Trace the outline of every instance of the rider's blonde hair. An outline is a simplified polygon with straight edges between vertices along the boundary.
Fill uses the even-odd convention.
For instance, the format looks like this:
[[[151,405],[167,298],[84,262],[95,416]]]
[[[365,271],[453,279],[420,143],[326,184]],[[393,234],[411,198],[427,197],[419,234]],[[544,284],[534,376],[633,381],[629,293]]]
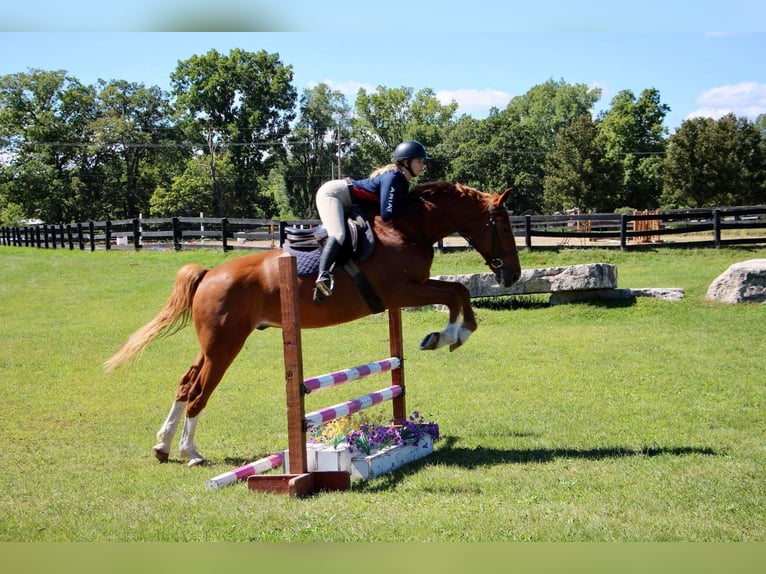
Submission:
[[[375,177],[383,173],[397,169],[399,167],[397,163],[392,163],[385,166],[377,168],[370,174],[369,178]]]

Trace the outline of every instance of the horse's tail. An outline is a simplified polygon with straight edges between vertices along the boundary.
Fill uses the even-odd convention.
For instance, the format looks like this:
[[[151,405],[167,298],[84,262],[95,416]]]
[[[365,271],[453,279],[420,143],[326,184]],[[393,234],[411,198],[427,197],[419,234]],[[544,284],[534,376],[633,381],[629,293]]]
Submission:
[[[161,336],[168,336],[185,327],[190,318],[192,302],[198,286],[208,270],[198,264],[188,264],[180,268],[177,273],[173,289],[165,305],[155,317],[148,323],[134,332],[115,354],[103,364],[105,370],[110,373],[136,355],[141,353],[152,341]]]

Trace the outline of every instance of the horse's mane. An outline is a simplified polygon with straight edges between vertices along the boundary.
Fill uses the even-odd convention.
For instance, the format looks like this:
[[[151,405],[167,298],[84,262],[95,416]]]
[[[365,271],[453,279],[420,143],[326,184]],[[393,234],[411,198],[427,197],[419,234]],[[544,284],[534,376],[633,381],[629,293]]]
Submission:
[[[412,199],[420,197],[430,200],[434,200],[440,197],[455,197],[457,198],[470,197],[477,199],[487,195],[479,190],[462,184],[445,181],[435,181],[431,182],[426,182],[412,187],[410,191]]]

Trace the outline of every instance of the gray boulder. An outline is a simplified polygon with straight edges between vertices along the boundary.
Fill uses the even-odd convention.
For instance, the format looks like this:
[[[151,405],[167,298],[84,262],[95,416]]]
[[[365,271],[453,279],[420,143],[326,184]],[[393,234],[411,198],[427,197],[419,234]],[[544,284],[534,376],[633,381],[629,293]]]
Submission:
[[[714,280],[709,287],[706,296],[706,300],[728,303],[743,303],[747,302],[760,303],[766,303],[766,259],[754,259],[732,264],[728,269]]]

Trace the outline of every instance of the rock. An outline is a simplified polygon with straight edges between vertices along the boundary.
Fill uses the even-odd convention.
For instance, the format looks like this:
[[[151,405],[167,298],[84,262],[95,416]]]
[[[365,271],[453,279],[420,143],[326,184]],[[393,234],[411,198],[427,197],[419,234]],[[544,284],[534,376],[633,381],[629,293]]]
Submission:
[[[461,283],[467,287],[472,297],[488,297],[508,295],[517,295],[589,290],[615,289],[617,285],[617,267],[611,264],[599,263],[592,263],[561,267],[534,269],[524,269],[518,282],[508,288],[503,287],[497,283],[494,274],[489,272],[464,275],[445,275],[432,277],[434,279],[457,282]]]
[[[734,304],[747,302],[760,303],[766,303],[766,259],[753,259],[732,264],[728,269],[714,280],[709,287],[706,296],[707,300]]]
[[[658,298],[670,301],[683,301],[685,294],[684,289],[680,288],[631,288],[633,289],[628,289],[634,297],[651,297]]]

